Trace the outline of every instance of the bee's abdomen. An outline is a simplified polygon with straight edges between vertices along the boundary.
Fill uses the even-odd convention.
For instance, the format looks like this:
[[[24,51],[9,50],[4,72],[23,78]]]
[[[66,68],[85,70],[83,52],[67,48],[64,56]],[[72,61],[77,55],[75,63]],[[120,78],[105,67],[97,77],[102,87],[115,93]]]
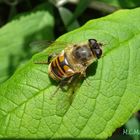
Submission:
[[[55,80],[59,81],[65,79],[63,78],[67,78],[73,75],[74,73],[73,69],[71,68],[69,62],[68,64],[67,58],[65,54],[66,53],[61,53],[63,54],[59,55],[50,63],[49,72],[50,77],[54,79]]]

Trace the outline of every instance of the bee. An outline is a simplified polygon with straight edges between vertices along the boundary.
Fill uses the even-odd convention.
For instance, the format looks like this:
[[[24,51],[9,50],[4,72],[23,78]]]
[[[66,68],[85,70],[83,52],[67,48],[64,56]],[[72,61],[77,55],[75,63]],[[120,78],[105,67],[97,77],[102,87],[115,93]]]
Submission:
[[[67,45],[65,49],[59,54],[51,55],[48,57],[48,61],[47,64],[49,64],[48,71],[49,76],[54,80],[60,82],[66,81],[70,84],[74,76],[78,74],[79,75],[85,77],[86,75],[86,70],[89,65],[90,65],[102,56],[102,43],[98,43],[96,39],[88,39],[86,43],[76,44],[71,45]],[[46,64],[46,62],[38,62],[38,64]]]
[[[96,39],[88,39],[87,42],[83,43],[73,44],[66,44],[62,42],[60,42],[64,45],[66,45],[65,49],[60,52],[59,54],[55,54],[55,53],[48,56],[48,61],[46,62],[35,62],[35,64],[49,64],[48,69],[48,74],[50,78],[58,82],[60,82],[59,83],[56,89],[50,98],[50,99],[58,92],[59,88],[65,86],[63,85],[67,85],[72,84],[70,85],[74,87],[72,90],[73,94],[74,93],[76,86],[77,83],[76,80],[78,81],[80,77],[86,77],[86,69],[94,62],[101,58],[102,54],[102,48],[103,44],[99,42],[98,43]],[[43,42],[39,44],[46,44],[45,42],[43,43]],[[38,41],[37,45],[39,43]],[[32,43],[35,44],[37,43]],[[78,79],[77,77],[78,75]]]

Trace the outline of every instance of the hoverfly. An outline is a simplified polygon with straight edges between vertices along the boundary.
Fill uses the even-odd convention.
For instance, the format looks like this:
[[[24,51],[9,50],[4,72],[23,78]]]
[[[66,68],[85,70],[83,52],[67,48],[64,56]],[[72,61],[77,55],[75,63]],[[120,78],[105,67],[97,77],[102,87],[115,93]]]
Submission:
[[[49,64],[48,71],[49,76],[54,80],[60,82],[60,85],[64,81],[68,83],[70,83],[72,82],[75,75],[80,75],[78,76],[85,77],[86,75],[86,71],[87,67],[97,60],[102,56],[102,48],[103,44],[96,41],[98,40],[95,39],[88,39],[87,42],[84,43],[74,44],[73,45],[67,44],[64,50],[63,50],[58,54],[54,54],[49,56],[48,58],[48,62],[36,62],[36,64]]]

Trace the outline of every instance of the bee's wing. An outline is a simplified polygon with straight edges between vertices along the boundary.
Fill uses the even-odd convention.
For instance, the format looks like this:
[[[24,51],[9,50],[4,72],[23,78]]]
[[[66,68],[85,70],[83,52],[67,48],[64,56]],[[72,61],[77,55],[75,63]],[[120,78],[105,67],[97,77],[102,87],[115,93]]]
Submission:
[[[42,51],[46,48],[50,46],[53,42],[54,41],[42,40],[36,40],[38,41],[34,41],[29,44],[29,46],[33,53],[41,52]]]
[[[43,40],[37,40],[35,41],[34,41],[30,43],[30,47],[36,47],[43,46],[41,47],[45,46],[44,47],[48,46],[54,42],[55,41]]]
[[[67,46],[68,43],[67,42],[59,41],[52,41],[44,40],[40,40],[38,41],[34,41],[30,43],[30,46],[29,44],[32,53],[37,53],[42,51],[46,48],[50,46],[52,47],[55,46],[60,46],[59,48],[61,48],[61,46]],[[38,61],[35,57],[34,63],[37,64],[50,64],[47,62],[49,61],[45,59],[47,58],[48,60],[48,54],[46,57],[45,53],[43,56],[39,57]],[[55,50],[54,53],[55,55]],[[51,53],[50,56],[52,55]]]
[[[58,41],[54,41],[42,40],[38,40],[40,41],[35,41],[31,42],[29,46],[30,46],[31,49],[35,52],[39,52],[48,47],[51,45],[52,48],[52,46],[61,45],[65,45],[65,47],[68,43],[69,42]]]
[[[61,115],[63,115],[68,109],[71,105],[73,101],[76,94],[77,88],[78,90],[81,85],[81,81],[80,80],[81,78],[79,74],[75,74],[77,75],[74,75],[72,80],[70,84],[69,82],[66,86],[67,86],[65,91],[64,89],[59,90],[59,91],[58,95],[59,94],[57,98],[56,114]]]

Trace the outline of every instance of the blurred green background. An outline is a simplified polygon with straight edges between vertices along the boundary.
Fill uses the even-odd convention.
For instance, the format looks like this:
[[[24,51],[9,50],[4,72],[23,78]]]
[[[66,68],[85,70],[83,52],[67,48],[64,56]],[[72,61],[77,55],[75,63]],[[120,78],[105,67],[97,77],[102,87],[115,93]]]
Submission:
[[[38,52],[38,49],[30,48],[29,44],[37,40],[54,40],[65,33],[73,30],[85,24],[88,20],[92,19],[96,19],[110,14],[118,10],[123,9],[132,9],[140,6],[140,0],[45,0],[0,0],[0,37],[2,36],[1,30],[3,30],[5,26],[13,20],[23,16],[29,15],[37,11],[41,11],[45,9],[51,14],[53,18],[53,22],[50,22],[49,26],[38,32],[33,35],[27,36],[26,34],[26,39],[21,53],[14,53],[6,48],[5,53],[2,53],[3,49],[0,44],[0,58],[1,62],[0,69],[0,83],[2,83],[8,79],[21,64],[23,64],[32,57],[33,54]],[[140,136],[130,133],[128,134],[124,133],[128,130],[140,130],[140,125],[139,121],[140,119],[140,115],[138,111],[123,127],[117,129],[109,140],[139,140]],[[2,60],[2,57],[9,57],[9,61],[6,66]],[[24,25],[28,26],[28,22]],[[50,34],[46,34],[47,31]],[[44,24],[42,20],[41,22]]]

